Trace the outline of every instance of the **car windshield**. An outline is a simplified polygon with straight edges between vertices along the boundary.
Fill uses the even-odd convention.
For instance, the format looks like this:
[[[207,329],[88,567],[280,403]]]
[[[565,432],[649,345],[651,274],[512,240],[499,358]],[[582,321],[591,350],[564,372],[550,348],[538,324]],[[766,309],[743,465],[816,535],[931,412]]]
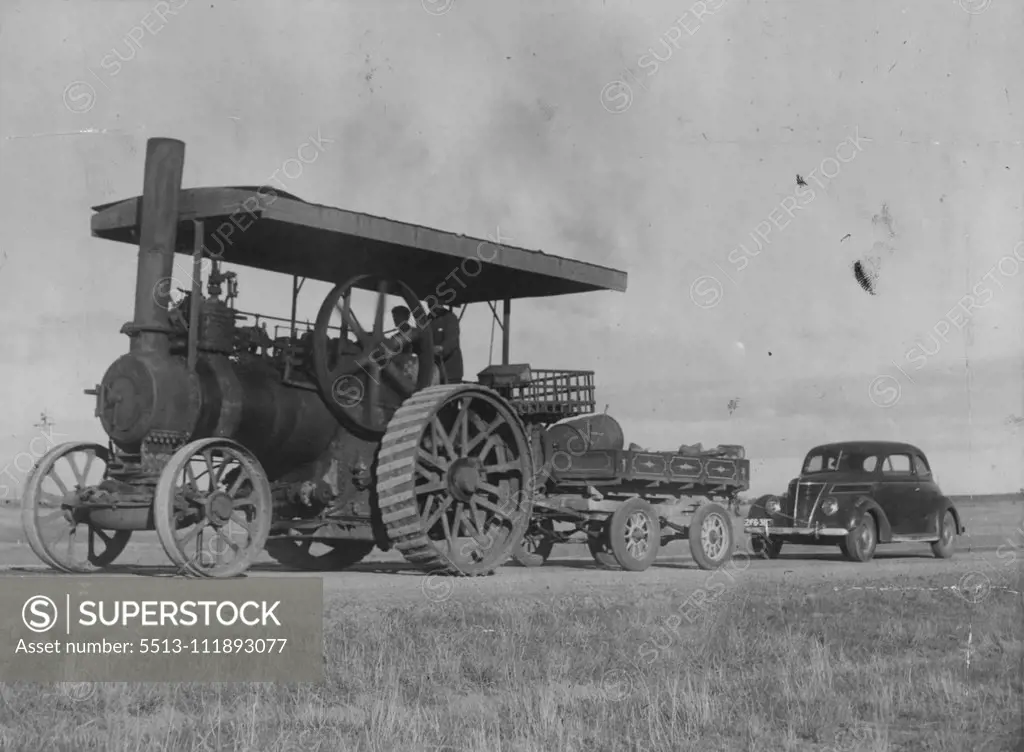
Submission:
[[[876,455],[859,452],[854,452],[836,448],[817,451],[808,455],[803,465],[802,474],[812,474],[842,472],[844,473],[871,472],[876,468],[878,459]]]

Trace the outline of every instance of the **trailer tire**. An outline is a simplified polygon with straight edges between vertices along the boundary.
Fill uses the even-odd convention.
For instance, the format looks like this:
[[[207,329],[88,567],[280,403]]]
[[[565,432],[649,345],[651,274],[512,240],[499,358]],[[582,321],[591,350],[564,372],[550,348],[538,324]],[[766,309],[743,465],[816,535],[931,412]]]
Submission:
[[[530,568],[542,566],[550,556],[555,540],[551,535],[553,531],[553,523],[548,519],[538,519],[531,522],[523,538],[521,545],[515,548],[512,557],[514,561],[524,567]]]
[[[729,514],[720,504],[710,503],[701,506],[694,515],[690,523],[688,537],[691,556],[701,570],[715,570],[727,563],[732,557],[734,542],[734,535]]]
[[[612,515],[607,524],[608,544],[616,563],[627,571],[643,571],[650,567],[657,557],[660,546],[661,536],[660,519],[649,502],[639,497],[635,497],[623,503]]]
[[[598,532],[593,535],[588,535],[587,542],[588,548],[593,558],[597,564],[603,568],[610,569],[618,569],[618,564],[609,544],[609,533],[610,517],[594,525],[599,528]]]

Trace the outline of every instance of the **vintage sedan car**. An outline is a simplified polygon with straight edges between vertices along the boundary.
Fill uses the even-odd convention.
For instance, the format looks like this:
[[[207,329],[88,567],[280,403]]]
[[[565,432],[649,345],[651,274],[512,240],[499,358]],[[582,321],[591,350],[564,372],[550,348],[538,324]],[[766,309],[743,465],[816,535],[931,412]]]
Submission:
[[[921,449],[906,443],[874,441],[856,441],[817,446],[806,455],[799,477],[791,481],[785,496],[762,496],[753,503],[744,524],[754,553],[765,558],[776,558],[785,542],[807,545],[838,545],[845,557],[852,561],[865,562],[872,558],[878,543],[928,542],[935,557],[948,559],[953,554],[956,536],[966,532],[956,507],[942,492],[932,476],[930,465]]]

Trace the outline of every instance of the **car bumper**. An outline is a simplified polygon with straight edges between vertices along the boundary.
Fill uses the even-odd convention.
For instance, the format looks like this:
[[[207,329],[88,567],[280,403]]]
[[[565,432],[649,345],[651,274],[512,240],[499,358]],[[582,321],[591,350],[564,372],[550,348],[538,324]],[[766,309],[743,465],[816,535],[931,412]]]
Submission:
[[[811,538],[826,537],[844,537],[848,535],[849,529],[844,527],[819,525],[798,527],[787,527],[770,524],[755,524],[750,520],[746,520],[744,526],[745,532],[750,535],[775,535],[798,536]]]

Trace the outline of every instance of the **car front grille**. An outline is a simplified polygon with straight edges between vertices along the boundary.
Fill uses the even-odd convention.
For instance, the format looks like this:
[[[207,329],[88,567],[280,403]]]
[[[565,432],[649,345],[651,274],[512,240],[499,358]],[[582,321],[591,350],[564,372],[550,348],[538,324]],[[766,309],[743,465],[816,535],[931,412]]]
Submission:
[[[808,525],[817,501],[825,487],[824,483],[802,482],[797,484],[793,514],[794,525]]]

